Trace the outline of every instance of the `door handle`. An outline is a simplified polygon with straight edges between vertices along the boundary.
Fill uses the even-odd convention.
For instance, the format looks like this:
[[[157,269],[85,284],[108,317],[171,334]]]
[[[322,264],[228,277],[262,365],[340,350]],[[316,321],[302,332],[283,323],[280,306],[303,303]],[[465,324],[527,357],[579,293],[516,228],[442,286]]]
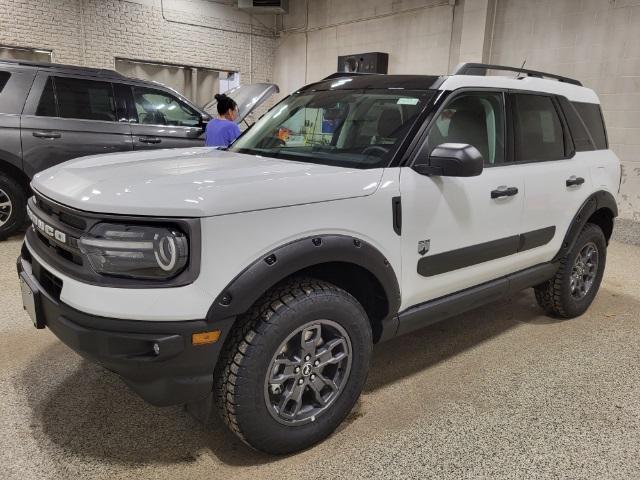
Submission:
[[[496,189],[491,191],[491,198],[494,199],[507,196],[514,196],[519,193],[517,192],[519,191],[517,187],[511,187],[501,186]]]
[[[34,137],[38,138],[53,139],[57,139],[62,137],[62,135],[60,132],[48,131],[35,131],[31,133]]]
[[[577,177],[574,175],[567,179],[566,182],[566,186],[568,187],[573,186],[577,186],[582,185],[585,181],[586,180],[582,177]]]
[[[161,139],[158,137],[139,137],[139,141],[142,143],[153,144],[157,144],[161,143]]]

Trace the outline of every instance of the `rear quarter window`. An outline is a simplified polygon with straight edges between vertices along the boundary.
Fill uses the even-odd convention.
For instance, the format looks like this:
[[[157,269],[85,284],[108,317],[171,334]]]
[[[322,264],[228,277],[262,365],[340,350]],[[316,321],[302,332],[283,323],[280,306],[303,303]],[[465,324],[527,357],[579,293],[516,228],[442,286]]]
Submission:
[[[2,92],[9,79],[11,75],[9,72],[1,71],[0,72],[0,93]]]
[[[564,97],[559,97],[559,101],[566,119],[571,135],[573,139],[576,151],[590,151],[595,150],[595,145],[584,123],[576,110],[569,100]]]
[[[607,149],[608,147],[607,137],[602,114],[599,104],[576,102],[572,102],[573,105],[589,131],[595,143],[595,149]]]

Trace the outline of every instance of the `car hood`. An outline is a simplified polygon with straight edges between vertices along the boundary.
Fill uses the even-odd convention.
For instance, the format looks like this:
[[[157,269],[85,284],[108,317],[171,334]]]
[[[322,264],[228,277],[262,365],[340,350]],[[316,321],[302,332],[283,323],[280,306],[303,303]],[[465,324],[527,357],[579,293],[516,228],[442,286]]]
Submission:
[[[336,200],[369,195],[376,190],[382,175],[382,169],[363,170],[321,165],[235,153],[211,148],[199,148],[156,150],[84,157],[66,162],[37,174],[32,181],[33,189],[57,202],[70,207],[90,212],[154,216],[202,217]]]
[[[224,93],[236,102],[238,109],[238,114],[236,117],[235,122],[239,124],[250,114],[273,95],[279,93],[279,86],[269,83],[254,83],[256,84],[242,85],[238,86]],[[217,100],[214,98],[202,107],[206,112],[214,117],[217,115]]]

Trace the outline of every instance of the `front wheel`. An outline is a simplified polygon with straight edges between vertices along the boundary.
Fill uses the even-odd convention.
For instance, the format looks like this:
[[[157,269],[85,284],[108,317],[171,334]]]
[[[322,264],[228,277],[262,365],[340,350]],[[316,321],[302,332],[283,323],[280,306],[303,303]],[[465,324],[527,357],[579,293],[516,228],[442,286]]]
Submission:
[[[26,208],[27,196],[19,183],[11,177],[4,175],[0,173],[0,241],[16,233],[23,227],[26,222]]]
[[[223,420],[239,438],[255,449],[274,454],[283,454],[305,449],[329,436],[351,411],[361,392],[367,376],[372,347],[372,334],[367,316],[360,304],[345,291],[329,283],[312,279],[295,279],[271,290],[235,327],[218,363],[215,374],[215,398]]]
[[[574,318],[584,313],[592,302],[599,288],[604,272],[606,260],[606,240],[600,227],[594,224],[587,223],[581,232],[572,250],[562,259],[558,270],[553,278],[535,287],[535,294],[538,304],[551,316],[561,318]]]

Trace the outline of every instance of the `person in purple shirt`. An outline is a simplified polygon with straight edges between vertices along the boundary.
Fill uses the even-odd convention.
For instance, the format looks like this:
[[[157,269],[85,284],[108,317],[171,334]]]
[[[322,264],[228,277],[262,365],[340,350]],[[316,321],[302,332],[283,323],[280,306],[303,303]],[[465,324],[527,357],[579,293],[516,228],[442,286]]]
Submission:
[[[238,110],[236,102],[232,99],[224,94],[216,94],[215,97],[217,101],[217,110],[220,117],[212,119],[207,125],[205,133],[205,146],[211,146],[226,147],[230,146],[241,133],[239,128],[235,121],[238,114]]]

